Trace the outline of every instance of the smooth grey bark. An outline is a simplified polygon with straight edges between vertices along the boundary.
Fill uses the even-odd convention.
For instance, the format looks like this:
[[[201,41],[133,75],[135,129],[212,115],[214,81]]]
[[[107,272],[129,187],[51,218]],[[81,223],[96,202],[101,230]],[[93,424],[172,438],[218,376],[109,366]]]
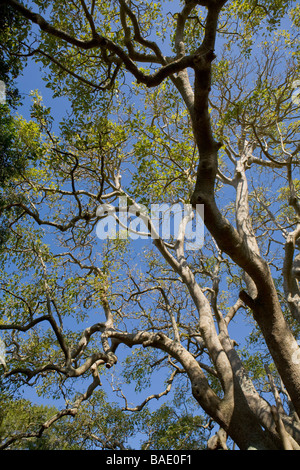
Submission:
[[[140,343],[145,347],[152,347],[160,349],[170,354],[173,358],[177,359],[186,371],[190,379],[193,395],[200,405],[232,438],[237,444],[241,450],[254,449],[261,449],[272,450],[280,448],[280,443],[279,439],[276,445],[269,432],[263,430],[256,417],[250,409],[246,400],[238,385],[232,388],[233,394],[229,397],[221,399],[213,392],[200,366],[194,357],[179,343],[171,340],[162,334],[152,334],[148,332],[142,331],[135,334],[128,334],[116,331],[110,331],[110,337],[130,347]]]
[[[283,315],[274,283],[268,266],[257,251],[256,243],[253,236],[245,225],[247,219],[241,220],[237,230],[228,222],[220,212],[215,201],[215,183],[218,166],[218,152],[220,145],[214,138],[208,109],[208,100],[211,84],[211,63],[213,59],[215,20],[212,14],[211,24],[207,19],[207,31],[211,28],[211,34],[207,33],[207,41],[204,41],[208,50],[206,54],[194,62],[195,79],[194,96],[194,105],[191,115],[195,139],[199,153],[199,162],[195,187],[191,200],[194,207],[198,204],[203,204],[205,217],[204,222],[207,228],[216,241],[220,249],[230,256],[233,261],[245,271],[257,288],[257,294],[255,299],[245,292],[240,293],[242,300],[252,309],[254,317],[261,330],[274,361],[299,416],[300,413],[300,366],[293,361],[293,354],[298,345],[287,324]],[[242,174],[239,170],[238,178],[242,178]],[[245,184],[244,178],[241,184]]]
[[[296,278],[293,272],[294,255],[296,242],[300,235],[300,226],[293,232],[288,234],[285,245],[285,253],[283,269],[284,292],[291,312],[294,318],[300,323],[300,295],[299,282]]]

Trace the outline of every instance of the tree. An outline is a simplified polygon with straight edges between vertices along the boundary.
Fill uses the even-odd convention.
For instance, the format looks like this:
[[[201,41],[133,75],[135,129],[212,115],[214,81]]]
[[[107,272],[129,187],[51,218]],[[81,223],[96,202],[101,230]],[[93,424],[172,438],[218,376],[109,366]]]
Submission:
[[[124,413],[117,403],[110,402],[103,391],[97,391],[88,403],[81,407],[75,421],[67,415],[58,422],[51,424],[52,419],[58,412],[57,408],[38,405],[34,405],[31,401],[22,399],[7,399],[1,401],[0,422],[1,450],[8,448],[18,450],[131,450],[129,443],[132,437],[141,440],[140,448],[160,450],[169,449],[171,445],[175,450],[186,449],[199,449],[204,445],[205,431],[198,417],[176,412],[171,403],[162,405],[159,409],[152,413],[145,407],[141,413],[128,415]],[[165,427],[161,427],[162,419],[165,423]]]
[[[20,102],[21,98],[19,91],[15,85],[15,81],[22,71],[25,63],[26,54],[24,54],[23,46],[23,42],[27,37],[29,29],[29,23],[26,19],[10,6],[4,3],[0,3],[0,10],[0,79],[5,85],[5,101],[11,108],[15,109]]]
[[[20,150],[20,142],[18,137],[21,121],[12,115],[12,110],[16,110],[20,104],[21,98],[19,91],[15,86],[15,82],[17,78],[22,72],[25,62],[24,54],[22,54],[22,41],[26,38],[29,26],[27,20],[21,15],[8,5],[0,3],[0,82],[3,89],[3,95],[0,106],[0,185],[2,189],[2,193],[0,199],[0,207],[7,204],[10,190],[9,189],[11,178],[21,173],[24,168],[24,162],[26,158],[30,158],[25,149]],[[9,235],[9,226],[8,217],[2,217],[0,231],[0,244],[2,245]]]
[[[1,402],[1,415],[0,432],[2,445],[1,448],[9,447],[11,449],[26,449],[30,450],[47,449],[56,448],[52,446],[53,440],[58,446],[58,441],[52,436],[42,436],[38,439],[33,440],[33,430],[37,423],[42,423],[52,416],[56,410],[42,406],[32,406],[31,402],[23,399],[17,400],[11,400],[8,398]],[[15,439],[10,436],[14,436],[19,435],[19,439]],[[24,439],[27,436],[31,436],[30,440]],[[12,446],[15,442],[17,443],[16,447]]]
[[[14,199],[4,209],[18,208],[19,212],[11,224],[13,233],[2,254],[3,330],[7,353],[5,380],[35,386],[41,393],[67,397],[69,405],[52,418],[55,423],[64,415],[75,416],[83,404],[108,377],[111,370],[126,382],[135,382],[137,393],[152,385],[154,375],[161,386],[166,379],[165,388],[151,394],[139,405],[131,407],[121,384],[117,388],[127,411],[140,411],[151,399],[165,396],[178,384],[189,384],[191,393],[203,412],[203,419],[212,420],[221,428],[213,447],[224,446],[224,435],[230,437],[240,449],[300,449],[300,426],[299,295],[299,283],[292,266],[299,238],[299,183],[294,174],[299,165],[299,105],[295,85],[299,67],[298,51],[299,5],[285,0],[271,2],[211,0],[162,3],[140,2],[38,2],[30,8],[15,0],[4,1],[37,27],[38,47],[33,48],[33,38],[28,35],[27,48],[42,64],[46,81],[56,96],[69,96],[72,112],[62,121],[58,137],[53,133],[51,110],[43,105],[40,96],[35,94],[32,113],[41,136],[27,142],[29,149],[40,141],[41,159],[13,181]],[[138,237],[141,219],[149,233],[155,234],[156,226],[149,215],[150,205],[162,202],[188,207],[179,229],[186,230],[192,218],[191,203],[200,226],[204,209],[205,245],[187,251],[183,235],[166,240],[161,234],[153,237],[153,245],[135,245],[125,234]],[[254,328],[244,350],[238,346],[231,331],[234,322],[244,326],[246,321]],[[108,220],[120,223],[119,236],[99,242],[97,238],[104,226],[115,228]],[[79,395],[74,395],[74,379],[88,388]],[[139,216],[128,225],[122,223],[124,214]],[[8,260],[16,266],[13,273],[4,267]]]

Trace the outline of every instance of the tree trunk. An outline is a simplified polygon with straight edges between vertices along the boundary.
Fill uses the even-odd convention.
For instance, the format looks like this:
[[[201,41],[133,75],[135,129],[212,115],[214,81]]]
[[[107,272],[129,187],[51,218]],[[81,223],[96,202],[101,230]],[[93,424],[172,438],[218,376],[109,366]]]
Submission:
[[[204,222],[207,228],[216,241],[220,249],[224,252],[249,275],[256,287],[257,293],[255,299],[245,292],[240,293],[242,300],[252,309],[254,317],[262,332],[275,364],[294,405],[296,412],[300,415],[300,365],[293,362],[293,355],[298,348],[297,343],[290,330],[284,318],[270,271],[267,264],[250,244],[249,234],[240,234],[219,211],[214,198],[215,181],[218,165],[218,152],[220,145],[214,140],[208,110],[208,98],[210,87],[211,61],[213,57],[210,53],[200,59],[195,65],[195,102],[191,115],[195,140],[197,144],[199,153],[199,163],[195,188],[191,201],[194,207],[198,204],[204,204]]]

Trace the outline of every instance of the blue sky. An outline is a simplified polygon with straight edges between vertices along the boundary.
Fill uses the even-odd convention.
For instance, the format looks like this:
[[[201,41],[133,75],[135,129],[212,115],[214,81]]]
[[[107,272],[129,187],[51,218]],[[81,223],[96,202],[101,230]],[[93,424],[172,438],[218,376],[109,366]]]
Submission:
[[[53,94],[51,90],[45,86],[46,84],[42,77],[41,66],[35,62],[33,58],[29,57],[26,65],[21,75],[17,78],[16,84],[22,97],[22,103],[18,111],[26,120],[30,120],[30,108],[32,104],[32,98],[29,93],[37,89],[42,96],[44,105],[52,108],[52,112],[54,119],[54,128],[55,132],[59,132],[59,123],[63,118],[69,106],[69,101],[65,98],[53,98]]]

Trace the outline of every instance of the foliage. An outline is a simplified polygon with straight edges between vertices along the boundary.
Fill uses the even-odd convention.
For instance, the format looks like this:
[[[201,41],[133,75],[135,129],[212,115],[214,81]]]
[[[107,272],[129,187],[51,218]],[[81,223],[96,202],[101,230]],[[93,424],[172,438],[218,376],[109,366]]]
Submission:
[[[23,122],[21,118],[17,118],[11,113],[20,105],[21,95],[15,85],[16,80],[22,72],[25,62],[23,55],[22,57],[23,48],[22,44],[28,33],[29,27],[28,22],[18,13],[8,5],[1,3],[0,8],[0,79],[4,88],[0,108],[0,186],[1,190],[0,197],[0,212],[1,216],[0,235],[0,247],[6,241],[9,235],[9,220],[2,216],[2,208],[9,203],[14,201],[10,184],[11,179],[19,175],[24,169],[26,160],[33,157],[27,150],[27,145],[31,146],[28,141],[35,140],[29,130],[31,124]],[[25,137],[26,132],[27,136],[24,140],[19,138],[20,133]]]
[[[68,417],[62,418],[59,424],[55,423],[48,429],[42,427],[59,411],[54,407],[36,405],[25,399],[14,400],[7,398],[2,401],[0,431],[2,445],[11,449],[26,450],[129,450],[131,441],[135,442],[135,448],[162,450],[171,447],[178,450],[183,449],[198,449],[203,435],[200,418],[177,413],[172,405],[163,405],[152,414],[146,409],[137,414],[127,414],[114,402],[108,403],[107,398],[103,392],[96,392],[90,402],[81,408],[75,420]],[[161,427],[162,420],[165,424],[166,434]]]
[[[6,101],[10,107],[15,109],[19,103],[21,97],[19,91],[15,86],[15,81],[21,72],[24,66],[24,58],[22,58],[23,49],[22,44],[26,38],[29,30],[29,25],[22,15],[17,12],[10,6],[2,2],[0,6],[0,80],[4,82],[6,86]]]

